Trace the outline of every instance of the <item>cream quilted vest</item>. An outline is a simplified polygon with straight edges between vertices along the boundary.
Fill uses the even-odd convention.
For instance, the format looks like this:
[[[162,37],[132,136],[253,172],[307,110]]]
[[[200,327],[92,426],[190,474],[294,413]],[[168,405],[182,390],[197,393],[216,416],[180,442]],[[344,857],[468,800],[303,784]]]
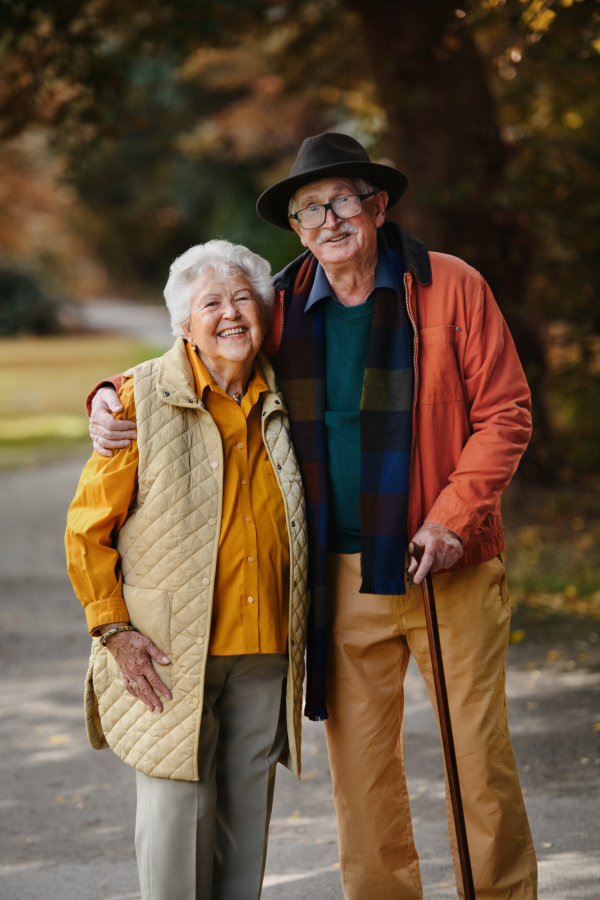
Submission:
[[[134,380],[139,452],[138,494],[117,539],[123,576],[123,594],[132,624],[168,655],[171,665],[154,667],[173,694],[173,700],[163,700],[163,713],[150,713],[142,702],[125,691],[113,655],[94,638],[86,685],[85,701],[88,738],[95,749],[111,747],[122,760],[147,775],[186,781],[198,781],[197,752],[202,710],[205,671],[221,518],[223,487],[223,445],[216,424],[195,392],[193,375],[182,338],[163,357],[143,363],[125,374]],[[290,547],[289,667],[287,681],[287,719],[288,743],[281,761],[299,777],[301,765],[300,745],[306,621],[308,607],[306,522],[302,481],[290,438],[287,410],[268,359],[262,352],[258,358],[270,392],[264,395],[262,435],[284,499]]]

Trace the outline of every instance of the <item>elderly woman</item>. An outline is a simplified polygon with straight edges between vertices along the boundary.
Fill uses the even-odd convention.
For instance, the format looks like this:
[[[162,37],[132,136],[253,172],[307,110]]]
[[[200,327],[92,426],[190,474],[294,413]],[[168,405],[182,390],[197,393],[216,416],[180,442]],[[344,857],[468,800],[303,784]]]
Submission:
[[[305,514],[301,480],[290,439],[285,405],[268,359],[260,350],[273,297],[269,263],[245,248],[222,240],[190,248],[172,264],[165,294],[177,343],[161,358],[146,362],[128,371],[119,393],[125,419],[137,419],[137,442],[107,458],[95,452],[84,469],[69,513],[66,540],[69,575],[85,611],[93,645],[86,689],[87,732],[95,749],[109,746],[136,771],[137,797],[136,847],[143,900],[255,900],[260,896],[277,760],[299,775],[301,708],[306,609]]]

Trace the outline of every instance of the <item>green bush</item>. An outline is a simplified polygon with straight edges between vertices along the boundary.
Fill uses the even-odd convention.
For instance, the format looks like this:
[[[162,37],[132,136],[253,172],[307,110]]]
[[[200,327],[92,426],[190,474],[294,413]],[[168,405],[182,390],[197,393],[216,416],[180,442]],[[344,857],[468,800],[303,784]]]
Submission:
[[[0,336],[14,336],[20,334],[30,334],[45,335],[58,333],[60,329],[56,303],[33,275],[13,270],[0,270]]]

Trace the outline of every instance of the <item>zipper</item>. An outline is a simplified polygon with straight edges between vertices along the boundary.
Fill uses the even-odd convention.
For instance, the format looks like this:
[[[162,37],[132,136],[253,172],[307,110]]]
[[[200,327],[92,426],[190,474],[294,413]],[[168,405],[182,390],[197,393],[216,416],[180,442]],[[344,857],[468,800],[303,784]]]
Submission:
[[[408,283],[407,279],[408,273],[405,272],[404,277],[405,299],[405,303],[409,319],[413,327],[414,332],[413,355],[414,382],[413,399],[412,419],[411,442],[411,446],[409,462],[409,480],[412,467],[413,453],[415,441],[416,407],[418,383],[417,350],[417,328],[411,312],[408,297]]]

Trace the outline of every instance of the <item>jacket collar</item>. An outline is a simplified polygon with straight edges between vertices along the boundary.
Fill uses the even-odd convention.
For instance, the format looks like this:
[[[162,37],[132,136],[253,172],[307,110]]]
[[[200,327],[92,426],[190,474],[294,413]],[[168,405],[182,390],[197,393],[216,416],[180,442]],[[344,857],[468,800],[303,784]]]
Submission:
[[[426,285],[431,284],[431,268],[429,255],[425,244],[393,222],[386,222],[382,227],[383,234],[391,250],[398,250],[402,255],[406,271],[412,272],[421,284]],[[277,291],[285,290],[286,296],[293,287],[298,271],[305,260],[310,256],[311,252],[307,250],[293,261],[274,277],[274,286]]]
[[[432,279],[430,259],[426,245],[420,240],[392,222],[387,222],[381,227],[390,248],[399,250],[402,255],[406,271],[413,273],[419,282],[424,285],[430,284]]]

